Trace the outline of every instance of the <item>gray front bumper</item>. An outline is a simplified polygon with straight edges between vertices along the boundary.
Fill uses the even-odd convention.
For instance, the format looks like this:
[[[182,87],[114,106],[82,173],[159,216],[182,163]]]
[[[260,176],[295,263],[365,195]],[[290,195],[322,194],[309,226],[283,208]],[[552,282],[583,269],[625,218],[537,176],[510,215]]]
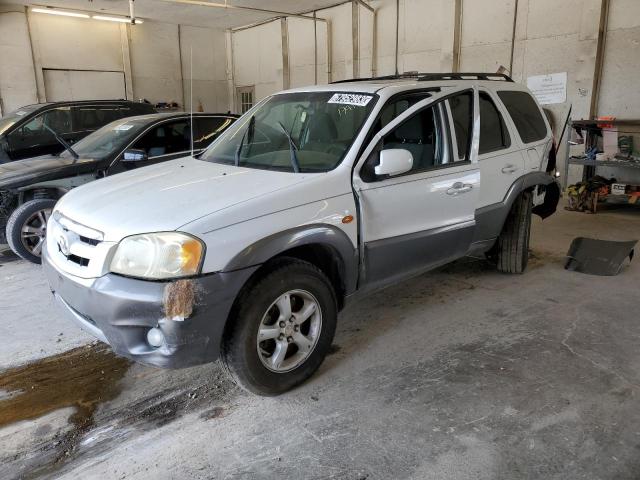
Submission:
[[[165,290],[173,282],[155,282],[128,278],[113,274],[109,274],[93,279],[82,279],[63,272],[53,266],[43,251],[42,264],[53,295],[70,318],[83,329],[100,340],[109,344],[117,354],[125,356],[139,362],[167,368],[179,368],[210,362],[218,358],[225,324],[234,301],[241,288],[257,267],[230,272],[201,276],[191,280],[196,296],[192,313],[182,321],[165,318]],[[147,332],[154,327],[161,328],[166,340],[163,346],[155,348],[146,343]]]

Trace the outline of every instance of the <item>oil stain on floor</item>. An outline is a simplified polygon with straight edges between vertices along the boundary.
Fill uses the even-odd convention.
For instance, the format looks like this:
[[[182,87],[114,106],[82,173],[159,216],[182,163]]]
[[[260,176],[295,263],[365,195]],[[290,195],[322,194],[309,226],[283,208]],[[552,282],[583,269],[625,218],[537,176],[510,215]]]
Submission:
[[[76,462],[107,451],[126,439],[150,429],[161,427],[190,412],[205,412],[201,418],[210,419],[221,417],[228,408],[228,401],[237,390],[217,366],[206,366],[174,371],[162,370],[133,364],[128,360],[114,355],[109,347],[98,343],[75,349],[0,373],[0,441],[3,428],[26,431],[35,422],[37,427],[19,452],[0,449],[0,478],[53,478],[65,471],[72,470]],[[48,415],[70,408],[72,412],[64,428],[53,427],[45,420]]]
[[[4,390],[6,399],[0,400],[0,427],[20,421],[33,419],[65,407],[75,407],[77,412],[69,419],[77,429],[90,426],[95,409],[98,404],[112,399],[119,393],[118,382],[128,370],[130,362],[126,359],[115,356],[107,346],[82,347],[23,366],[3,372],[0,376],[0,390]]]

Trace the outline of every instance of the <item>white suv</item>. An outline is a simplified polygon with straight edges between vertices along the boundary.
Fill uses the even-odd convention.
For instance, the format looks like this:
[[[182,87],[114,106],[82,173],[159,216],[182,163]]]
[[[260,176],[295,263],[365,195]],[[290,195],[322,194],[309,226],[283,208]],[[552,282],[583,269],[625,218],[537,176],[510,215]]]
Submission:
[[[71,191],[59,201],[49,221],[43,264],[54,296],[76,322],[119,353],[134,360],[163,367],[181,367],[209,362],[221,357],[238,383],[252,392],[269,395],[282,393],[308,378],[320,366],[333,340],[338,311],[358,293],[368,292],[470,254],[486,254],[502,272],[522,273],[527,263],[531,211],[544,217],[554,213],[560,192],[552,174],[555,162],[550,128],[540,107],[526,89],[500,74],[427,74],[352,81],[290,90],[267,97],[244,115],[201,155],[171,161],[106,178]]]

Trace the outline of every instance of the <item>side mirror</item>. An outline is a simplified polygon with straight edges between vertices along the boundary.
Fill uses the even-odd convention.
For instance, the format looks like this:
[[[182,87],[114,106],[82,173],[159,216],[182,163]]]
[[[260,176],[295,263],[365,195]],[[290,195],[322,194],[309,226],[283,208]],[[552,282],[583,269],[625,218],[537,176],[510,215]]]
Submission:
[[[380,151],[379,160],[379,165],[376,166],[374,170],[376,175],[386,175],[393,176],[408,172],[413,166],[413,157],[411,152],[405,149],[388,149]]]
[[[143,150],[136,149],[132,149],[124,152],[123,156],[122,161],[127,162],[134,162],[143,161],[148,159],[147,153]]]

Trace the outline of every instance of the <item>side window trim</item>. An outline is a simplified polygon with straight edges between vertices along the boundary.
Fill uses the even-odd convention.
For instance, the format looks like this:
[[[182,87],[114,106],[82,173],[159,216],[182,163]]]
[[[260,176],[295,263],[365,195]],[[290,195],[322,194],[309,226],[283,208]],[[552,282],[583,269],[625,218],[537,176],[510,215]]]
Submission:
[[[460,162],[468,161],[473,163],[472,159],[478,156],[473,153],[478,151],[478,147],[473,143],[477,139],[479,144],[479,94],[477,88],[473,87],[462,90],[446,97],[447,106],[450,115],[449,119],[452,130],[452,138],[455,138],[455,144],[457,156]],[[460,154],[457,150],[457,135],[455,132],[455,128],[453,118],[453,114],[450,105],[450,99],[461,94],[471,93],[472,98],[471,113],[471,120],[470,129],[468,133],[467,151],[465,152],[465,159],[462,161]]]
[[[366,183],[360,175],[363,167],[384,136],[390,132],[410,117],[422,110],[432,105],[448,99],[463,92],[470,91],[473,93],[473,115],[470,159],[437,166],[427,171],[438,170],[444,168],[458,167],[477,163],[477,155],[479,139],[479,133],[478,92],[477,87],[464,87],[448,93],[435,92],[433,95],[418,102],[410,108],[394,119],[388,124],[372,136],[369,136],[370,132],[368,132],[364,145],[360,150],[357,161],[354,166],[354,172],[357,173],[359,181]],[[380,108],[385,108],[386,103]]]
[[[449,161],[452,157],[452,141],[450,124],[448,122],[447,112],[445,104],[449,97],[435,99],[434,101],[422,106],[408,115],[404,116],[409,110],[403,113],[378,132],[374,138],[378,138],[376,145],[371,151],[363,164],[364,165],[379,146],[383,139],[401,125],[415,116],[420,114],[425,110],[429,108],[433,109],[438,123],[438,127],[440,131],[440,146],[445,150],[442,154],[443,162],[429,167],[412,170],[402,174],[391,177],[384,177],[367,180],[362,179],[366,183],[375,183],[391,179],[397,179],[419,175],[429,172],[472,164],[468,160],[453,162]],[[387,129],[388,126],[394,124],[393,128]],[[401,118],[400,122],[395,123],[395,120]],[[432,100],[429,98],[423,101]],[[414,107],[419,106],[416,103]]]

